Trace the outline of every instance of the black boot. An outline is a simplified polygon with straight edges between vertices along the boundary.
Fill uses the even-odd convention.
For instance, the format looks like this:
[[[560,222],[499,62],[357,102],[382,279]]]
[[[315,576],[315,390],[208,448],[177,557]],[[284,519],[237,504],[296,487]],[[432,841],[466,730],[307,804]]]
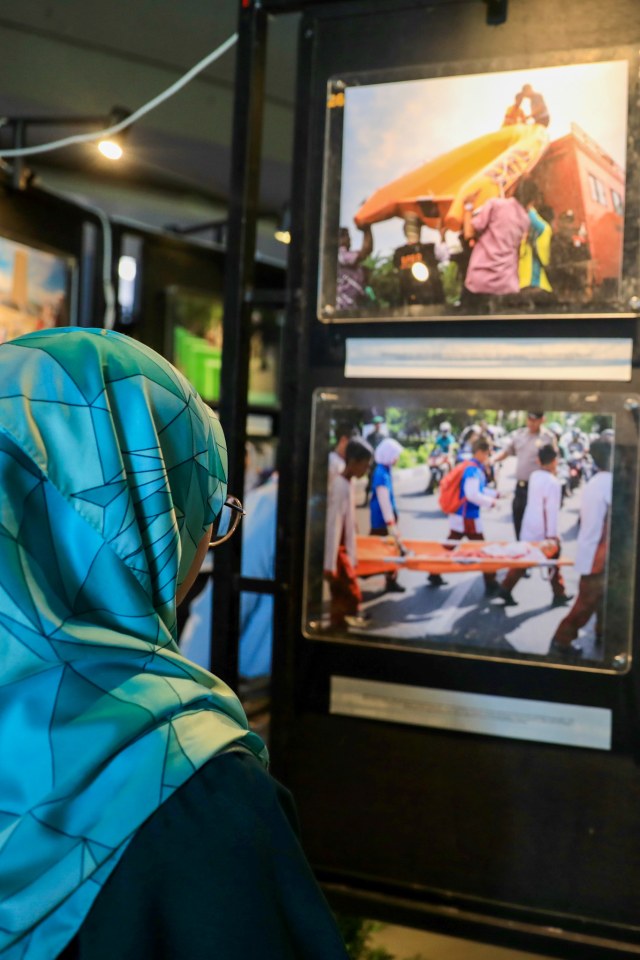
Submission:
[[[428,586],[433,587],[439,587],[447,585],[447,581],[439,574],[429,574],[428,579]]]

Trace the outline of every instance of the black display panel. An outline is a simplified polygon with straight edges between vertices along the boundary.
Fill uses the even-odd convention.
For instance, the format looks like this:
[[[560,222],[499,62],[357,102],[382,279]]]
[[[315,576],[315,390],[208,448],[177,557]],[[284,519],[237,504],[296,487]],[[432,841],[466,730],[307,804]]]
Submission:
[[[307,852],[334,905],[362,916],[378,917],[580,960],[637,955],[640,938],[637,921],[640,844],[636,838],[640,717],[635,634],[632,626],[631,659],[618,671],[606,643],[601,660],[570,664],[549,657],[549,633],[544,629],[537,654],[512,657],[470,649],[443,649],[447,640],[416,650],[414,640],[381,637],[363,624],[328,631],[328,598],[323,580],[329,451],[335,444],[338,413],[315,416],[313,392],[323,391],[329,404],[356,395],[352,424],[366,434],[374,416],[387,416],[388,398],[422,394],[427,410],[525,414],[542,406],[545,414],[584,415],[592,408],[586,397],[597,394],[616,434],[613,486],[637,470],[635,442],[619,449],[621,419],[634,420],[618,403],[623,393],[638,394],[639,332],[635,321],[638,268],[638,235],[627,214],[637,204],[638,98],[627,100],[626,212],[621,276],[630,280],[620,304],[572,311],[570,302],[549,313],[525,305],[505,316],[490,308],[472,318],[430,302],[397,312],[319,315],[336,301],[330,274],[336,269],[339,226],[351,226],[353,248],[360,246],[355,225],[340,223],[342,153],[331,150],[333,125],[342,126],[342,100],[369,86],[626,60],[630,92],[637,87],[636,53],[640,38],[640,8],[629,0],[606,8],[573,0],[554,6],[543,0],[509,3],[506,23],[488,28],[483,2],[362,2],[321,5],[305,15],[301,28],[287,342],[285,346],[281,489],[278,562],[285,588],[276,600],[272,753],[275,774],[293,791],[300,813]],[[632,371],[627,378],[573,377],[573,359],[551,385],[545,376],[501,370],[481,385],[470,372],[427,373],[356,370],[351,342],[367,339],[374,368],[379,365],[374,340],[401,341],[407,353],[413,339],[453,342],[505,337],[590,340],[597,361],[602,338],[623,337],[633,341]],[[465,721],[476,716],[476,698],[492,698],[488,710],[508,703],[536,715],[542,727],[551,712],[560,728],[566,710],[574,720],[589,713],[607,718],[606,742],[528,737],[496,726],[448,725],[418,720],[415,706],[425,696],[435,705],[456,700]],[[622,553],[632,564],[637,522],[619,515],[610,539],[605,632],[617,643],[612,617],[638,594],[635,572],[617,568],[615,542],[629,544]],[[518,604],[501,612],[512,624],[531,592],[546,588],[542,621],[565,617],[536,571],[512,588]],[[423,471],[424,487],[415,497],[416,511],[435,512],[425,464],[415,464]],[[396,154],[399,165],[429,123],[421,115]],[[483,571],[443,575],[450,594]],[[415,588],[362,603],[400,606]],[[398,571],[401,586],[420,577],[426,595],[428,572]],[[442,400],[449,391],[459,391],[463,402],[448,407]],[[587,484],[585,479],[563,504],[577,503]],[[366,536],[371,518],[359,507]],[[628,596],[615,595],[618,575]],[[391,627],[407,627],[409,618],[398,618]],[[471,93],[471,110],[485,109]],[[361,480],[355,502],[365,502]],[[376,582],[362,579],[363,594]],[[512,503],[504,497],[505,523]]]

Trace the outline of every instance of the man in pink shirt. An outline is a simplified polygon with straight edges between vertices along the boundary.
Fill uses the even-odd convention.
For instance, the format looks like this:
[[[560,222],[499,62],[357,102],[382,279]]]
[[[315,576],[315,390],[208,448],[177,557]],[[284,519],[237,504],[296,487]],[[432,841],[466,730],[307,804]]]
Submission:
[[[465,279],[464,298],[468,306],[479,306],[487,296],[517,295],[520,289],[518,271],[520,243],[529,230],[528,208],[535,200],[538,190],[530,180],[520,180],[513,196],[508,198],[495,197],[488,200],[474,213],[472,201],[465,203],[463,226],[464,238],[470,241],[475,239]]]

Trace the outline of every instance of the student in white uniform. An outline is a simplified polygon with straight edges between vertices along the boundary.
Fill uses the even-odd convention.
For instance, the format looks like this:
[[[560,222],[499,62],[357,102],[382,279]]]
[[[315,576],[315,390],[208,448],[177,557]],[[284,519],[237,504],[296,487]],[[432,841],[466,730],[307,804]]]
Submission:
[[[560,557],[559,519],[562,485],[555,475],[557,467],[558,452],[552,444],[540,447],[538,454],[539,468],[531,473],[528,483],[527,500],[522,522],[519,539],[526,542],[539,542],[545,540],[554,540],[558,548],[550,558],[556,560]],[[525,568],[512,568],[507,573],[497,594],[498,598],[503,600],[505,606],[516,606],[517,602],[512,595],[512,590],[525,573]],[[558,565],[551,568],[550,584],[553,594],[552,607],[566,605],[571,598],[566,592],[564,582]]]
[[[345,466],[345,456],[347,444],[356,434],[356,432],[351,424],[345,423],[339,423],[336,429],[336,444],[329,454],[328,475],[328,481],[330,485],[333,479],[338,475],[343,473]]]
[[[576,639],[579,630],[595,615],[595,644],[602,642],[606,562],[609,533],[609,524],[612,496],[612,474],[613,444],[607,440],[597,440],[592,443],[590,449],[591,456],[598,471],[585,485],[580,512],[580,528],[577,543],[575,570],[580,574],[579,591],[571,609],[559,625],[551,642],[550,653],[565,656],[582,656],[582,646]]]
[[[345,452],[345,466],[343,471],[335,476],[329,485],[324,562],[324,578],[330,589],[330,620],[332,629],[342,629],[360,619],[359,612],[362,595],[355,573],[357,563],[356,546],[356,518],[353,479],[366,476],[374,450],[361,438],[349,440]]]

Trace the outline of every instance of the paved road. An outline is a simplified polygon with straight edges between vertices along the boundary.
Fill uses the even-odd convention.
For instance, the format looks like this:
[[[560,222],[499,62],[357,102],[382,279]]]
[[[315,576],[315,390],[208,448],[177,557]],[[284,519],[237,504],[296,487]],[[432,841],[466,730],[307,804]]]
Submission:
[[[425,573],[402,570],[398,581],[407,588],[405,593],[384,593],[384,577],[374,577],[361,581],[364,598],[363,611],[372,617],[372,626],[366,629],[367,636],[386,644],[392,641],[408,648],[425,647],[451,650],[457,647],[485,652],[500,651],[501,656],[512,654],[546,655],[555,629],[569,608],[551,608],[552,593],[542,571],[534,569],[528,578],[522,578],[513,590],[518,606],[505,608],[501,601],[485,599],[483,575],[476,573],[449,574],[446,586],[435,588],[428,587]],[[400,533],[411,539],[446,539],[449,520],[439,509],[437,495],[425,495],[424,475],[416,471],[396,483]],[[486,540],[514,540],[511,513],[515,459],[510,458],[502,463],[497,486],[501,496],[495,508],[483,512]],[[560,528],[563,558],[574,559],[581,494],[579,488],[562,506]],[[601,655],[594,644],[593,618],[581,633],[585,659],[599,660]],[[567,593],[576,595],[578,578],[571,566],[564,573]],[[369,533],[369,510],[360,506],[357,511],[359,533]]]

